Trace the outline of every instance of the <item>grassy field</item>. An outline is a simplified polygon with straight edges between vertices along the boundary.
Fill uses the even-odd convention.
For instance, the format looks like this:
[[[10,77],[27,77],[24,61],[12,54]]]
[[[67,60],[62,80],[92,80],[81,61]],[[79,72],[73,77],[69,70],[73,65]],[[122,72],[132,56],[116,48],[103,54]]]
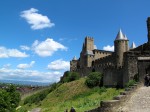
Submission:
[[[64,112],[64,110],[68,109],[69,111],[72,106],[76,109],[77,112],[84,112],[84,111],[93,109],[99,106],[101,100],[108,100],[114,98],[112,97],[117,95],[122,91],[124,91],[121,89],[117,90],[114,88],[107,88],[107,89],[103,87],[101,88],[98,87],[90,89],[84,84],[85,80],[85,78],[82,78],[79,80],[68,83],[65,83],[58,87],[57,89],[50,93],[48,95],[44,100],[35,104],[30,104],[22,105],[21,109],[20,107],[20,112],[23,112],[23,110],[29,110],[35,108],[42,108],[42,112]]]

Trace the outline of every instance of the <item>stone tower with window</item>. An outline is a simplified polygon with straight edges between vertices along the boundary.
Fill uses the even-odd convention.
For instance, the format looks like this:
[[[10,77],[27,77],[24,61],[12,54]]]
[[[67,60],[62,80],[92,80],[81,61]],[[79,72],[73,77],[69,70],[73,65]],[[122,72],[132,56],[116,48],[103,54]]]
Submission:
[[[128,40],[126,36],[124,35],[123,34],[120,28],[120,31],[118,33],[114,42],[114,43],[115,48],[114,46],[115,50],[116,66],[118,66],[116,67],[123,66],[123,56],[124,52],[125,52],[129,50]]]

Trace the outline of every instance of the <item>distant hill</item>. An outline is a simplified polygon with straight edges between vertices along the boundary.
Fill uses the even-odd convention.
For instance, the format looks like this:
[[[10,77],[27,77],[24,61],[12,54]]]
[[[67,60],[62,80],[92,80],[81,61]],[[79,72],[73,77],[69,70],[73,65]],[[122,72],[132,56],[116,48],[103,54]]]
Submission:
[[[9,83],[22,85],[26,85],[39,86],[46,86],[51,84],[49,83],[38,82],[28,81],[23,81],[9,80],[0,80],[0,83]]]
[[[88,88],[84,83],[86,79],[84,78],[80,78],[82,79],[74,81],[67,83],[65,83],[61,85],[56,89],[47,95],[47,96],[44,100],[37,103],[31,104],[22,105],[21,110],[28,110],[28,111],[34,108],[41,108],[42,110],[42,112],[64,112],[67,108],[69,111],[72,106],[76,109],[77,112],[84,112],[84,111],[93,109],[99,106],[101,100],[106,100],[114,98],[112,97],[117,95],[123,90],[121,89],[117,90],[114,88],[107,88],[107,89],[103,87],[101,88],[97,87],[92,89]],[[17,111],[20,112],[22,111]]]

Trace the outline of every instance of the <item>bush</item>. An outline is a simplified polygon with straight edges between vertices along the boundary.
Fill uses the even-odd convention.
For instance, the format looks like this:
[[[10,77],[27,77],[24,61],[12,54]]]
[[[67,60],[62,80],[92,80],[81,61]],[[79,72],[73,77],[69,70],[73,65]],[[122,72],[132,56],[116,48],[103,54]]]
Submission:
[[[134,80],[129,80],[129,82],[124,86],[127,87],[132,86],[137,82]]]
[[[71,72],[69,76],[69,82],[76,80],[78,80],[80,77],[78,73],[76,72]]]
[[[68,72],[65,72],[60,82],[62,83],[74,81],[74,80],[78,80],[80,77],[78,73],[76,72],[72,72],[66,71]]]
[[[94,88],[92,87],[100,86],[101,82],[102,74],[99,72],[93,72],[88,75],[86,80],[85,83],[89,88]]]

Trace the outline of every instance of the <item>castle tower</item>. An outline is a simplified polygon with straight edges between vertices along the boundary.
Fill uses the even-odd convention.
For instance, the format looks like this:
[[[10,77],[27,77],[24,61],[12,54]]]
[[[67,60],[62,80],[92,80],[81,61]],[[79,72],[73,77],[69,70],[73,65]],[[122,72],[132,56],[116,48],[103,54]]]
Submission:
[[[91,51],[94,50],[94,42],[93,38],[89,37],[86,37],[85,40],[85,48],[86,52],[87,50]]]
[[[123,53],[129,50],[128,40],[126,36],[124,35],[123,34],[121,30],[121,28],[118,33],[114,42],[115,48],[116,63],[117,67],[124,65],[123,64]]]
[[[150,43],[150,17],[149,16],[147,20],[147,24],[148,36],[148,43]]]
[[[93,61],[93,57],[94,43],[94,39],[90,37],[86,37],[85,40],[85,42],[83,44],[82,50],[80,54],[80,64],[81,68],[87,67],[91,67],[92,61]]]

